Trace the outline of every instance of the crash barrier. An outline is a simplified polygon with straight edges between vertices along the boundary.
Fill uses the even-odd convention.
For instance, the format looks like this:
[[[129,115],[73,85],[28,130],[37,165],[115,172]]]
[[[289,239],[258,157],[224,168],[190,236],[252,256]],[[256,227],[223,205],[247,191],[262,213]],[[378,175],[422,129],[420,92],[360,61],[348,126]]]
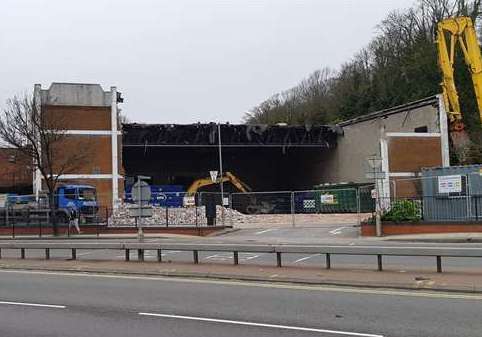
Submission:
[[[383,256],[416,257],[435,257],[437,272],[442,273],[442,257],[461,258],[482,258],[482,248],[460,248],[456,247],[448,248],[415,247],[353,246],[302,245],[255,245],[221,244],[155,243],[143,243],[139,242],[123,243],[61,243],[25,242],[7,242],[0,244],[0,258],[3,249],[20,250],[20,259],[26,259],[28,250],[44,250],[46,259],[50,259],[50,251],[55,250],[71,250],[71,260],[77,260],[77,250],[123,250],[125,254],[125,260],[130,261],[130,251],[137,251],[137,257],[139,261],[144,261],[145,251],[157,251],[157,262],[162,262],[162,251],[191,251],[195,265],[200,263],[199,252],[229,252],[233,254],[234,265],[239,265],[239,253],[266,253],[273,254],[276,258],[276,267],[282,267],[282,254],[319,254],[325,256],[325,269],[331,269],[333,265],[331,259],[333,255],[377,256],[377,271],[383,271]]]

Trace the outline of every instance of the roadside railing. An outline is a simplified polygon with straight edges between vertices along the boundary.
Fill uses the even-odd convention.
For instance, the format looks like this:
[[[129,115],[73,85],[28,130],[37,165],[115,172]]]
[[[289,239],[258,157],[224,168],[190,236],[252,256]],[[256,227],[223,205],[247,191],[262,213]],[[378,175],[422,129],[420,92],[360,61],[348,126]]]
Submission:
[[[282,258],[283,254],[318,254],[325,255],[325,268],[330,270],[333,266],[331,257],[335,255],[372,256],[377,256],[377,271],[383,271],[383,256],[423,257],[435,257],[436,271],[442,273],[442,258],[482,258],[482,248],[468,248],[448,247],[444,248],[428,247],[381,247],[371,246],[367,247],[359,246],[294,245],[270,245],[210,244],[166,243],[128,243],[124,242],[92,243],[81,242],[77,243],[12,242],[0,243],[0,258],[2,258],[2,250],[19,250],[21,259],[27,259],[27,250],[44,250],[44,259],[50,259],[52,250],[71,250],[71,260],[77,260],[77,250],[109,250],[124,251],[126,261],[130,261],[130,251],[137,250],[137,258],[139,262],[145,260],[145,251],[156,251],[157,262],[162,262],[162,251],[191,251],[194,264],[200,264],[199,252],[232,252],[234,265],[239,265],[239,253],[262,253],[273,254],[276,258],[276,267],[283,267]]]

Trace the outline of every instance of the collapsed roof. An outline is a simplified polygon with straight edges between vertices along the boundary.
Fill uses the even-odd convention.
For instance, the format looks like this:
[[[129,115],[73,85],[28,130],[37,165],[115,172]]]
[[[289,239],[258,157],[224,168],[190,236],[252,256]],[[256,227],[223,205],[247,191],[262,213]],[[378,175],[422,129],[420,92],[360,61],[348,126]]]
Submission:
[[[335,127],[322,125],[304,126],[266,125],[246,125],[220,124],[222,147],[308,147],[335,148],[339,129]],[[218,124],[214,123],[202,124],[141,124],[134,123],[130,124],[123,124],[123,146],[130,147],[136,146],[183,147],[205,147],[218,146]]]

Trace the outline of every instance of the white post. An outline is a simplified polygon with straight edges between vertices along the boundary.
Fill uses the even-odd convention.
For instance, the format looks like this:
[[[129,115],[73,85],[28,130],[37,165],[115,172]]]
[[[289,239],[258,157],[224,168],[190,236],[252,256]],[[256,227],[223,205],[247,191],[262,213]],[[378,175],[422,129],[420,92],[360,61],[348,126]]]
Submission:
[[[138,219],[138,223],[137,221],[138,229],[137,238],[139,242],[142,242],[144,238],[144,235],[141,221],[142,217],[143,196],[143,194],[141,192],[141,180],[139,175],[138,177],[138,194],[139,202],[138,207],[139,205],[138,212],[139,210]]]
[[[118,205],[118,199],[119,195],[118,186],[118,178],[119,180],[118,171],[118,127],[117,104],[117,90],[114,85],[111,89],[111,141],[112,163],[112,208],[116,209]]]
[[[221,202],[221,215],[222,223],[224,226],[224,196],[223,179],[223,175],[222,154],[221,134],[221,130],[220,123],[218,123],[218,146],[219,162],[220,178],[220,182]]]
[[[42,182],[41,173],[39,167],[40,163],[33,162],[34,167],[35,169],[33,173],[33,187],[36,200],[38,201],[39,197],[39,194],[42,188]],[[41,110],[41,84],[35,84],[34,87],[34,102],[36,109],[38,113],[42,113]],[[42,146],[38,146],[40,152],[41,147]]]
[[[449,167],[450,165],[449,141],[448,128],[447,113],[442,94],[437,95],[438,99],[438,104],[439,124],[441,139],[441,145],[442,167]]]

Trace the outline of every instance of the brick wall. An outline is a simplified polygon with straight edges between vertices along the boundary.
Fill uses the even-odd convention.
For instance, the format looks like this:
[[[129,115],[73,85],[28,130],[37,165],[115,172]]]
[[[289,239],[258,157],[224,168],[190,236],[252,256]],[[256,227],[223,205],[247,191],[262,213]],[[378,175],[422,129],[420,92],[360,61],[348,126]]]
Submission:
[[[28,159],[15,149],[7,148],[0,148],[0,193],[31,193],[32,189],[32,172],[29,168],[30,164]]]

